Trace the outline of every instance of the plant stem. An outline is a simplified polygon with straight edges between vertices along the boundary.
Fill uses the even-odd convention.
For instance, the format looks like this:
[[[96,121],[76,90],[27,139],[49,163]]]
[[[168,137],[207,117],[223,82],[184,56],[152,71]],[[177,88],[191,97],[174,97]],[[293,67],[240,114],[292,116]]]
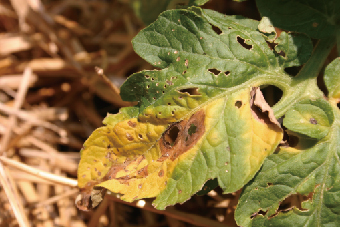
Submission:
[[[288,109],[296,103],[303,99],[310,98],[315,98],[322,97],[322,92],[317,86],[316,79],[324,65],[324,63],[335,43],[335,37],[332,36],[328,38],[320,40],[314,49],[312,55],[296,77],[292,80],[290,92],[284,95],[281,99],[273,108],[274,113],[277,118],[283,116]]]
[[[334,45],[335,45],[335,38],[334,36],[319,40],[318,44],[316,45],[310,58],[301,70],[298,75],[294,78],[297,83],[299,83],[303,80],[304,81],[308,79],[316,78],[319,74],[323,66],[325,61]]]

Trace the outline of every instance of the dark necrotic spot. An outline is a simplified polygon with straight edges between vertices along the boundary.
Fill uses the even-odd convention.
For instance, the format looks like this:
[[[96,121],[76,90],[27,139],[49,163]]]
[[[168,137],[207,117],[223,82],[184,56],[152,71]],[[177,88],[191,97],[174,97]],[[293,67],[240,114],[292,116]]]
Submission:
[[[143,136],[140,134],[138,134],[139,139],[143,139]]]
[[[164,175],[164,170],[160,170],[158,174],[159,177],[163,177]]]
[[[195,88],[191,88],[183,89],[179,90],[180,93],[188,93],[190,95],[202,95],[198,92],[198,88],[196,86]]]
[[[130,127],[135,128],[137,124],[137,123],[129,121],[127,122]]]
[[[315,124],[317,124],[317,120],[314,118],[310,118],[309,120],[311,124],[317,125]]]
[[[246,43],[245,44],[245,39],[244,39],[239,36],[237,36],[237,40],[239,44],[240,43],[242,46],[243,47],[249,50],[250,49],[252,49],[252,45],[250,45]]]
[[[133,139],[132,135],[131,135],[128,133],[126,133],[126,136],[129,141],[133,141]]]
[[[219,28],[211,24],[213,30],[219,35],[222,33],[222,30]]]
[[[268,182],[267,185],[269,187],[273,185],[273,183]]]
[[[242,106],[242,101],[236,101],[235,104],[236,107],[239,108]]]
[[[281,57],[286,58],[286,53],[284,51],[280,51],[279,53],[278,51],[278,55],[283,56]]]
[[[214,68],[209,69],[207,70],[215,75],[219,75],[221,71],[218,70]]]

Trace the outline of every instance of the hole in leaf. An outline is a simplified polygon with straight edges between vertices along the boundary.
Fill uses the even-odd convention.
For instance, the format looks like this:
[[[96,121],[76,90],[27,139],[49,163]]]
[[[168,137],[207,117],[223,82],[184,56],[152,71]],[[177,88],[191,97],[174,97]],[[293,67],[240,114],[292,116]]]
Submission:
[[[297,146],[299,142],[299,138],[296,136],[292,135],[288,135],[288,141],[287,141],[290,147],[295,147]]]
[[[279,53],[278,51],[278,55],[283,56],[281,57],[286,58],[286,53],[284,51],[280,51]]]
[[[151,77],[151,81],[154,81],[156,79],[152,78]]]
[[[285,72],[291,76],[294,77],[298,74],[301,68],[301,66],[294,66],[292,67],[288,67],[284,69]]]
[[[151,88],[150,87],[150,85],[147,85],[147,89]]]
[[[228,76],[230,73],[230,71],[226,71],[224,72],[225,76]]]
[[[235,104],[236,107],[239,108],[242,106],[242,101],[236,101]]]
[[[270,85],[266,86],[260,87],[261,92],[262,92],[264,97],[266,101],[271,107],[275,105],[281,98],[283,94],[282,90],[277,87],[272,85]]]
[[[268,182],[267,185],[269,187],[273,185],[273,183]]]
[[[252,49],[253,46],[246,43],[245,44],[245,39],[244,39],[239,36],[237,36],[237,39],[238,43],[242,45],[242,47],[243,47],[249,50]]]
[[[219,35],[222,33],[222,30],[219,28],[211,24],[213,30]]]
[[[178,136],[180,131],[178,127],[175,125],[174,125],[165,133],[164,137],[165,145],[169,147],[172,147],[174,144]]]
[[[221,71],[218,70],[214,68],[210,69],[207,70],[215,75],[219,75]]]
[[[148,79],[151,77],[149,75],[145,75],[145,78]]]
[[[176,112],[172,111],[172,115],[176,114],[174,113]]]
[[[192,134],[196,133],[197,127],[193,124],[191,124],[188,130],[188,133],[191,137]]]
[[[182,73],[183,76],[187,71],[185,69]]]
[[[197,88],[192,88],[182,89],[178,91],[181,93],[188,93],[190,95],[202,95],[198,92],[198,88],[196,87]]]

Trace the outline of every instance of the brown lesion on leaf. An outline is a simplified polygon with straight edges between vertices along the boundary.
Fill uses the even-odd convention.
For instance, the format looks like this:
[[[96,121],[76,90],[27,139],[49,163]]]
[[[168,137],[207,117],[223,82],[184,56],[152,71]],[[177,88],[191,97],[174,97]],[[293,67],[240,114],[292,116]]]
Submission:
[[[163,177],[164,175],[164,170],[160,170],[158,173],[159,178],[160,177]]]
[[[199,111],[192,115],[189,119],[183,120],[177,123],[172,124],[164,133],[159,141],[159,145],[161,150],[161,157],[156,161],[161,162],[169,158],[173,161],[174,160],[194,146],[197,142],[202,136],[205,132],[205,126],[204,124],[205,114],[203,110],[199,110]]]
[[[108,180],[114,179],[118,180],[122,184],[130,185],[128,184],[132,178],[143,178],[148,176],[148,165],[142,168],[136,172],[131,172],[127,170],[127,167],[132,164],[134,164],[137,166],[146,158],[142,155],[135,159],[127,159],[122,163],[113,162],[112,166],[103,178],[96,181],[91,181],[86,184],[84,188],[80,188],[80,192],[76,200],[76,205],[80,210],[87,211],[91,210],[99,204],[106,193],[107,189],[99,187],[94,186],[97,185]],[[127,175],[116,178],[119,171],[123,171],[127,172]],[[99,176],[102,172],[97,172]],[[110,156],[109,152],[107,156]]]
[[[130,127],[134,128],[138,125],[137,124],[136,122],[128,121],[127,123]]]
[[[139,170],[138,169],[138,173],[137,177],[140,178],[146,178],[144,177],[148,176],[148,165],[144,167]]]
[[[134,139],[132,135],[128,133],[126,133],[126,137],[129,141],[133,141]]]
[[[256,87],[254,87],[251,92],[251,97],[250,104],[253,116],[259,121],[270,126],[273,130],[281,132],[282,130],[280,124],[275,117],[273,111],[264,98],[260,88]]]

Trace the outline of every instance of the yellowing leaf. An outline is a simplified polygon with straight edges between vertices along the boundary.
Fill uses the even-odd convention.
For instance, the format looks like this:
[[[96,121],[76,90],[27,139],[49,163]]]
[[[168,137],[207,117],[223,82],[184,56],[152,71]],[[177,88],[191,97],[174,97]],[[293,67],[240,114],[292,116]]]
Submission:
[[[144,110],[149,114],[147,119],[143,113],[137,118],[126,119],[120,122],[97,129],[84,144],[78,172],[78,183],[82,193],[78,206],[83,209],[87,209],[91,207],[90,199],[93,188],[105,188],[122,195],[121,199],[130,202],[137,199],[153,197],[158,197],[153,204],[159,209],[163,209],[169,205],[185,201],[202,188],[205,182],[210,179],[218,178],[220,186],[227,192],[238,190],[252,178],[263,162],[264,158],[271,154],[283,136],[280,128],[266,117],[262,117],[263,113],[258,110],[267,111],[258,89],[245,89],[233,94],[216,98],[199,106],[183,115],[176,123],[159,124],[155,119],[158,113],[152,113],[149,108]],[[122,118],[118,113],[117,117]]]

